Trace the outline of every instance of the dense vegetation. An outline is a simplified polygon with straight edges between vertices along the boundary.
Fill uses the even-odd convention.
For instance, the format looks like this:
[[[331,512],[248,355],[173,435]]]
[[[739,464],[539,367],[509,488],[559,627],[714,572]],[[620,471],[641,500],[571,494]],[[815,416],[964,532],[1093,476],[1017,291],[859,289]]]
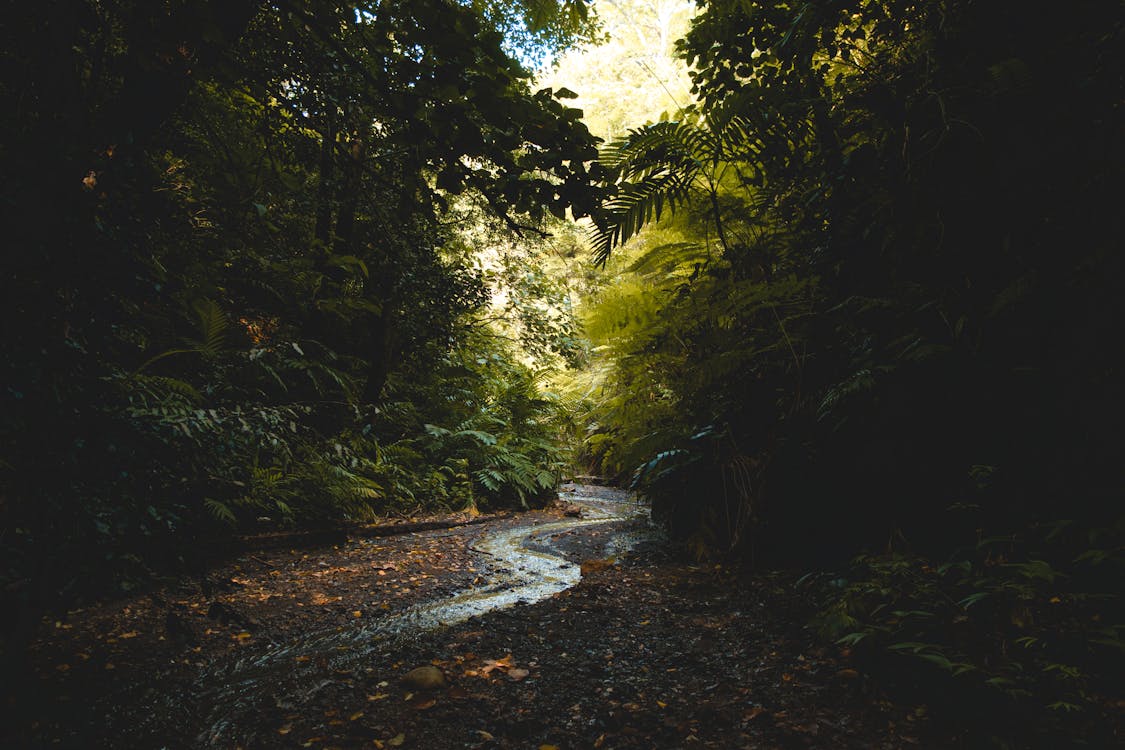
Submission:
[[[8,101],[1,138],[6,175],[0,199],[7,248],[0,291],[6,321],[0,437],[5,600],[31,612],[109,583],[128,585],[183,564],[198,540],[224,533],[362,520],[418,507],[454,509],[529,505],[551,495],[565,458],[555,436],[556,405],[542,392],[526,351],[544,363],[583,356],[562,286],[522,268],[555,216],[584,216],[598,204],[586,168],[596,160],[596,144],[563,90],[535,89],[516,52],[532,58],[591,35],[596,27],[582,3],[318,2],[93,2],[15,3],[3,25],[2,94]]]
[[[1079,1],[1056,13],[1030,12],[1015,2],[869,0],[797,4],[711,1],[702,10],[677,48],[691,65],[696,103],[662,121],[634,129],[601,151],[616,186],[594,233],[595,253],[621,271],[590,314],[591,334],[613,358],[589,451],[606,471],[628,477],[653,500],[655,513],[699,555],[739,554],[769,565],[837,565],[864,549],[853,569],[824,578],[821,631],[862,653],[904,688],[923,684],[970,716],[973,705],[1038,730],[1072,713],[1088,718],[1104,709],[1092,697],[1123,666],[1121,516],[1123,272],[1113,176],[1121,174],[1121,16],[1111,4]]]
[[[824,602],[817,626],[902,690],[928,691],[958,710],[981,704],[1005,731],[1073,729],[1099,715],[1125,650],[1121,601],[1125,303],[1116,180],[1122,172],[1122,18],[1117,3],[1082,0],[1043,13],[1011,0],[760,2],[707,0],[678,43],[671,34],[683,4],[608,2],[607,27],[644,16],[680,61],[587,65],[585,83],[615,71],[604,92],[537,88],[526,66],[603,37],[583,1],[169,2],[54,0],[11,4],[0,38],[0,149],[6,168],[0,196],[6,252],[0,290],[7,332],[0,367],[0,506],[5,600],[30,614],[108,582],[128,584],[181,564],[199,538],[246,530],[365,520],[401,509],[521,506],[543,501],[574,465],[630,481],[692,555],[836,572],[809,575],[808,588]],[[607,105],[590,115],[610,139],[599,145],[572,101]],[[587,217],[592,259],[611,273],[596,278],[573,222]],[[546,368],[569,399],[565,408],[542,385]],[[646,96],[667,112],[626,122],[644,109]],[[671,78],[690,69],[690,97]]]

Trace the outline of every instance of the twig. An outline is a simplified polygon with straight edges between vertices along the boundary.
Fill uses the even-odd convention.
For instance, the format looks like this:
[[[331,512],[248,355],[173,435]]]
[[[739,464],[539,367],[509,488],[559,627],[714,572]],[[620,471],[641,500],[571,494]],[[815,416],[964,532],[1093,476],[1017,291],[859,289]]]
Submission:
[[[276,569],[279,567],[271,563],[256,556],[252,555],[247,555],[248,558],[257,562],[270,568]]]

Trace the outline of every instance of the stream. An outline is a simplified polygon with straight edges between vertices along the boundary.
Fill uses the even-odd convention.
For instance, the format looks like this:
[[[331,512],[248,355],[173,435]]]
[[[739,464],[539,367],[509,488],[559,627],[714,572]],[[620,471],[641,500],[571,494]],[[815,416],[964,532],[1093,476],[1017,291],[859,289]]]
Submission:
[[[196,747],[224,747],[265,740],[246,735],[255,724],[248,718],[265,706],[296,712],[319,691],[340,680],[338,675],[392,659],[397,645],[427,632],[517,604],[528,604],[543,600],[577,584],[581,577],[580,568],[552,550],[553,540],[566,533],[590,526],[639,519],[646,511],[621,490],[593,485],[572,484],[561,487],[564,497],[582,509],[581,517],[484,531],[471,548],[484,559],[479,563],[487,572],[487,583],[463,589],[442,599],[426,601],[376,620],[341,629],[334,627],[221,660],[202,668],[191,695],[165,695],[141,717],[139,728],[150,736],[165,734],[169,725],[204,727],[190,745]],[[642,524],[631,524],[612,533],[605,554],[618,556],[652,534]]]

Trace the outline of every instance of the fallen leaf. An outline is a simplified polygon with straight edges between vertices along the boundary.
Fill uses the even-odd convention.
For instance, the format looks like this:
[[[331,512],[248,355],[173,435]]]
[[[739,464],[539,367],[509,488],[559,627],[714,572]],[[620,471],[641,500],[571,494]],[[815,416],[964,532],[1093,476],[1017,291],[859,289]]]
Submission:
[[[406,738],[404,733],[400,733],[386,742],[391,746],[396,747],[400,746],[404,743]]]
[[[519,681],[524,679],[530,674],[529,670],[521,668],[510,668],[507,673],[509,678],[515,681]]]
[[[759,707],[754,707],[747,711],[744,715],[743,719],[747,722],[751,721],[763,714],[766,713],[766,709]]]
[[[364,715],[364,711],[357,711],[349,716],[349,721],[356,721]]]
[[[287,724],[277,729],[277,733],[281,735],[286,735],[292,731],[292,724]]]
[[[512,659],[512,655],[509,654],[502,658],[497,660],[485,659],[485,665],[478,671],[482,676],[486,676],[496,669],[506,670],[514,665]]]

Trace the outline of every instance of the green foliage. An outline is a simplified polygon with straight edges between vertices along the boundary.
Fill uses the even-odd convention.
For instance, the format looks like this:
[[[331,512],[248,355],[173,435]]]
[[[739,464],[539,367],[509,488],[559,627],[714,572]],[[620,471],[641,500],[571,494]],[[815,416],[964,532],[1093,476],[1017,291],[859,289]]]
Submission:
[[[850,649],[856,662],[901,692],[928,703],[942,713],[940,720],[1008,741],[1018,737],[1042,746],[1052,739],[1083,732],[1091,744],[1109,740],[1096,734],[1105,708],[1096,697],[1111,689],[1125,662],[1125,612],[1118,585],[1125,561],[1121,554],[1120,529],[1093,529],[1083,533],[1072,523],[1044,526],[1028,537],[987,540],[939,565],[909,554],[858,557],[843,575],[820,582],[817,588],[824,606],[815,623],[820,635]]]
[[[571,92],[532,89],[525,61],[597,33],[584,3],[314,2],[303,3],[197,2],[165,7],[125,0],[118,2],[17,2],[0,34],[0,92],[20,104],[0,126],[0,149],[8,168],[0,199],[6,242],[21,248],[0,277],[0,303],[15,330],[0,357],[1,526],[23,530],[3,556],[0,580],[43,579],[34,608],[121,575],[141,579],[155,568],[181,565],[199,538],[282,525],[332,524],[417,509],[532,503],[549,495],[559,461],[552,412],[517,350],[495,344],[512,333],[537,354],[579,359],[583,352],[561,289],[546,279],[530,249],[503,279],[484,273],[479,262],[490,241],[458,232],[462,203],[510,233],[540,234],[546,216],[587,215],[598,203],[586,165],[596,159],[596,142],[567,102]],[[497,440],[484,454],[460,445],[432,446],[425,424],[468,424]],[[487,320],[487,308],[501,286],[513,290],[510,330]],[[513,18],[525,20],[519,40],[501,36]]]
[[[137,374],[156,362],[166,357],[179,354],[199,354],[208,358],[213,358],[219,355],[223,348],[228,322],[220,307],[213,300],[196,300],[192,307],[198,328],[198,339],[186,340],[184,348],[171,349],[154,356],[137,368]]]
[[[1121,255],[1111,250],[1120,232],[1104,188],[1121,159],[1113,144],[1121,26],[1107,6],[1083,1],[1063,14],[1026,16],[1014,2],[919,4],[886,0],[833,4],[752,3],[714,0],[704,5],[678,47],[692,71],[696,101],[670,121],[639,127],[602,150],[607,198],[591,232],[595,257],[622,275],[587,313],[603,389],[592,410],[587,452],[607,472],[627,477],[639,465],[638,487],[651,496],[681,539],[712,539],[721,555],[735,539],[744,554],[778,563],[810,563],[880,547],[892,535],[916,551],[946,550],[965,530],[947,506],[978,504],[980,528],[1007,532],[1056,514],[1060,497],[1073,498],[1082,519],[1103,524],[1120,493],[1119,430],[1125,403],[1111,383],[1121,367],[1111,342],[1121,338]],[[974,481],[967,468],[994,466],[986,487]],[[1045,101],[1056,102],[1049,122],[1032,114]]]
[[[639,232],[644,225],[660,219],[666,204],[671,211],[685,206],[694,195],[709,201],[713,220],[724,253],[732,252],[726,237],[723,215],[719,208],[719,192],[725,183],[737,179],[743,189],[761,183],[755,159],[760,143],[749,121],[736,115],[722,121],[706,118],[696,124],[693,109],[681,113],[691,119],[679,122],[660,122],[630,132],[627,137],[606,145],[601,151],[600,160],[608,172],[608,179],[616,183],[616,192],[603,203],[603,210],[596,218],[591,239],[595,261],[604,265],[614,247],[624,243]],[[740,162],[752,174],[744,175],[737,167]]]
[[[552,401],[539,392],[534,376],[523,367],[509,361],[505,379],[492,379],[490,391],[480,395],[483,407],[479,413],[451,429],[431,424],[424,425],[428,439],[424,443],[425,451],[433,463],[449,468],[446,474],[456,473],[471,491],[470,500],[484,507],[516,506],[527,508],[553,498],[560,477],[569,459],[559,446],[556,408]],[[471,485],[465,480],[471,476]]]

